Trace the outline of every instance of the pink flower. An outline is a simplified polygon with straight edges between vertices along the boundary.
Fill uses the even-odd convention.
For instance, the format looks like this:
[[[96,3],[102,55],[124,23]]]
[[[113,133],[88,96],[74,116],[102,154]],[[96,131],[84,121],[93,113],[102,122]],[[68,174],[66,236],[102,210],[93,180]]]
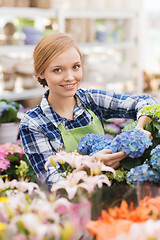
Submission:
[[[113,173],[114,175],[116,174],[115,170],[111,167],[104,165],[105,164],[101,161],[100,160],[96,161],[91,161],[91,160],[90,158],[88,162],[88,158],[86,161],[84,160],[81,166],[82,167],[84,168],[85,167],[89,168],[91,173],[91,175],[97,175],[101,174],[102,171],[106,171],[105,172],[109,171]]]
[[[6,160],[6,156],[5,153],[1,152],[0,153],[0,171],[7,170],[8,167],[9,169],[10,165],[10,162],[7,158]]]
[[[26,235],[22,233],[20,233],[16,234],[14,237],[13,235],[13,240],[27,240],[27,236]]]
[[[111,183],[106,175],[102,174],[103,175],[90,176],[86,177],[84,181],[85,182],[80,183],[79,186],[80,187],[81,187],[88,191],[88,193],[92,193],[97,185],[100,189],[102,187],[103,183],[109,186],[111,186]]]
[[[67,163],[73,168],[80,168],[83,162],[83,161],[88,160],[90,160],[90,157],[86,155],[83,156],[81,155],[77,152],[76,151],[68,153],[64,151],[61,151],[57,153],[56,154],[49,157],[48,160],[45,165],[45,169],[47,170],[49,163],[52,163],[55,167],[57,162],[61,164]]]
[[[57,162],[63,165],[64,163],[68,163],[71,167],[72,169],[76,169],[76,171],[79,171],[84,169],[87,168],[90,170],[91,174],[98,175],[103,171],[109,171],[113,173],[115,176],[115,171],[113,168],[105,166],[102,161],[92,161],[91,157],[87,155],[80,155],[79,153],[75,152],[66,153],[65,151],[61,151],[52,156],[49,157],[48,160],[45,165],[45,167],[46,171],[50,162],[51,162],[55,167]]]
[[[0,146],[0,152],[5,153],[6,157],[8,155],[13,155],[15,153],[19,153],[21,158],[24,153],[23,148],[18,144],[14,144],[9,142],[1,145]]]
[[[56,191],[59,189],[65,189],[68,195],[69,200],[70,199],[74,199],[73,198],[75,195],[78,189],[79,185],[79,181],[85,179],[85,178],[87,175],[88,174],[84,171],[78,171],[80,172],[75,172],[71,173],[65,178],[63,179],[65,180],[60,180],[60,181],[52,185],[51,192]]]
[[[16,189],[21,192],[26,192],[27,190],[29,195],[30,195],[34,193],[38,193],[40,190],[39,186],[36,183],[32,182],[18,181],[15,179],[11,180],[13,181],[9,181],[4,183],[2,179],[2,181],[0,181],[0,188],[4,190],[5,189],[7,188]]]
[[[87,201],[86,202],[74,203],[72,203],[70,210],[68,213],[68,217],[72,226],[73,226],[75,230],[73,236],[72,234],[72,239],[81,239],[82,234],[83,235],[83,239],[91,239],[89,234],[85,226],[91,219],[91,202]]]
[[[47,220],[48,219],[52,220],[52,222],[54,222],[58,224],[60,221],[60,217],[54,210],[54,206],[53,208],[54,202],[53,205],[47,200],[43,200],[41,199],[35,198],[31,205],[30,204],[30,208],[31,212],[33,212],[41,219]],[[53,213],[54,211],[54,215]]]
[[[50,235],[52,232],[52,238],[57,240],[60,239],[60,227],[59,225],[54,223],[49,225],[50,224],[44,224],[39,217],[39,216],[31,212],[27,213],[25,213],[22,215],[15,216],[13,220],[15,224],[21,223],[25,229],[29,232],[30,236],[29,240],[30,239],[33,239],[42,240],[46,237]],[[34,236],[34,238],[31,237]]]
[[[67,212],[67,210],[69,210],[71,206],[71,202],[70,202],[65,198],[60,198],[58,199],[53,203],[54,207],[55,208],[57,213],[59,214],[63,214]]]

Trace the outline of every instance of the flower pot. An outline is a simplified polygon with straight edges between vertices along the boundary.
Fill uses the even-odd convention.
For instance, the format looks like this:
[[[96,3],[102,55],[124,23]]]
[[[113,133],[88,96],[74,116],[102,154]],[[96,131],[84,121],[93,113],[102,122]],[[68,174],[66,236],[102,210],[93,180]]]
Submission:
[[[15,143],[17,140],[18,133],[19,123],[12,122],[10,123],[4,123],[0,124],[0,144],[3,144],[9,142]]]

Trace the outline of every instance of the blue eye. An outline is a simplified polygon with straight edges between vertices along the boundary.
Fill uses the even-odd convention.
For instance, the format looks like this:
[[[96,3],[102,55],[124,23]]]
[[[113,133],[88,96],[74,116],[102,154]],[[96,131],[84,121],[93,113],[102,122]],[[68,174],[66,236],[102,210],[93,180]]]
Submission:
[[[61,69],[59,68],[55,69],[54,68],[54,72],[58,73],[61,72]]]
[[[81,66],[77,65],[76,65],[72,68],[75,69],[77,69]]]

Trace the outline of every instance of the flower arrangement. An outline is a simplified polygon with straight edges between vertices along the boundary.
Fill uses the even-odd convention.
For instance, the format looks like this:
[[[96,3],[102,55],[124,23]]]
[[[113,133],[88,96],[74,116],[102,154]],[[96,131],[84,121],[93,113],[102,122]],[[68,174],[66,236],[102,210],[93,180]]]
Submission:
[[[101,134],[87,134],[81,138],[77,148],[80,153],[92,155],[97,152],[105,148],[112,149],[113,152],[123,151],[124,152],[131,157],[134,158],[142,156],[146,148],[147,148],[152,145],[152,143],[149,137],[145,134],[144,134],[142,130],[138,129],[130,129],[125,132],[123,132],[116,136],[114,139],[110,139],[109,137],[100,135]]]
[[[78,144],[77,149],[81,154],[87,154],[92,155],[96,152],[106,147],[104,146],[109,146],[112,140],[110,137],[101,135],[98,132],[97,134],[91,133],[92,134],[87,134],[82,137]]]
[[[80,239],[83,232],[84,234],[84,227],[90,219],[90,210],[89,212],[90,205],[86,204],[86,203],[79,205],[72,203],[64,198],[58,198],[42,191],[36,183],[21,181],[13,180],[9,182],[5,182],[0,178],[0,207],[1,211],[0,216],[0,239],[6,239],[4,240],[15,239],[25,239],[48,240],[71,240]],[[87,235],[85,239],[89,239]],[[86,235],[89,234],[87,231]]]
[[[23,109],[23,106],[20,104],[3,99],[1,99],[0,102],[0,124],[2,123],[19,122],[20,120],[20,118],[18,116],[18,112]]]
[[[127,174],[127,182],[130,184],[134,184],[134,186],[137,182],[138,180],[140,183],[149,182],[158,183],[160,180],[160,145],[157,145],[156,148],[152,149],[151,154],[150,160],[147,159],[143,164],[135,167],[136,168],[131,168],[129,172]]]
[[[112,172],[115,176],[115,172],[113,168],[104,165],[101,161],[102,160],[95,161],[91,161],[89,156],[85,155],[83,156],[78,153],[79,152],[74,152],[66,153],[65,151],[61,151],[50,157],[46,163],[45,166],[46,170],[51,163],[54,167],[57,163],[61,164],[64,168],[64,175],[63,173],[61,174],[62,178],[59,182],[53,184],[51,190],[51,192],[59,191],[60,189],[64,189],[67,193],[68,197],[70,200],[74,198],[78,192],[82,189],[87,191],[88,195],[90,195],[94,191],[96,187],[101,188],[103,184],[110,186],[111,184],[108,178],[103,172]]]
[[[110,149],[112,149],[112,152],[116,152],[121,151],[125,152],[128,156],[127,158],[122,161],[121,162],[121,167],[116,170],[116,174],[114,177],[112,173],[107,172],[106,175],[110,178],[108,179],[114,183],[126,182],[127,178],[127,175],[126,175],[131,168],[141,164],[142,162],[140,158],[149,147],[153,145],[150,139],[142,130],[133,128],[121,133],[114,138],[112,139],[106,136],[103,136],[99,134],[88,134],[82,137],[82,138],[79,143],[77,148],[79,152],[85,154],[86,152],[90,155],[92,155],[97,152],[105,148]],[[131,181],[128,179],[127,184]],[[134,162],[133,160],[134,157]]]
[[[155,104],[151,105],[148,105],[144,106],[142,110],[141,111],[141,112],[151,116],[154,120],[155,119],[159,120],[160,118],[160,104]]]
[[[150,131],[153,137],[152,143],[152,147],[151,147],[145,151],[141,158],[142,159],[135,159],[137,164],[135,166],[131,166],[130,170],[127,174],[126,178],[128,184],[136,184],[138,180],[141,183],[147,182],[151,182],[158,183],[160,179],[159,169],[160,163],[158,159],[160,155],[160,104],[155,104],[151,105],[147,105],[140,111],[144,114],[150,115],[152,117],[152,121],[145,126],[146,131]],[[123,130],[124,132],[136,126],[136,121],[130,124],[126,125]],[[124,162],[125,162],[126,165],[126,159]],[[123,165],[123,160],[122,163]]]
[[[152,120],[150,123],[146,124],[145,129],[148,131],[150,131],[153,137],[153,148],[160,144],[160,104],[155,104],[151,105],[147,105],[142,108],[141,112],[144,114],[151,116]],[[137,123],[137,121],[135,121],[133,122],[128,124],[124,127],[122,131],[125,131],[135,127]]]
[[[160,155],[160,144],[156,145],[145,135],[140,130],[132,128],[124,131],[113,138],[97,134],[85,135],[79,144],[79,151],[82,151],[82,155],[76,151],[68,153],[61,151],[50,157],[45,165],[46,170],[51,165],[58,167],[60,164],[61,180],[54,184],[49,192],[45,188],[43,192],[35,182],[26,182],[31,179],[29,172],[29,165],[20,143],[13,144],[11,143],[0,145],[0,169],[2,177],[6,175],[10,176],[4,180],[0,179],[0,239],[23,239],[64,240],[87,239],[92,239],[90,234],[100,240],[123,240],[142,239],[147,240],[151,238],[158,240],[160,225],[160,197],[151,198],[149,196],[140,202],[137,208],[123,200],[120,206],[103,210],[100,218],[95,221],[91,221],[91,208],[101,208],[101,204],[102,199],[94,205],[95,196],[100,196],[96,193],[104,185],[110,190],[111,183],[116,181],[121,182],[126,181],[130,184],[136,184],[137,180],[143,179],[142,183],[148,181],[146,175],[147,173],[152,182],[158,181],[160,167],[159,163]],[[112,149],[113,153],[122,150],[129,156],[119,169],[115,170],[104,165],[100,159],[96,161],[90,162],[90,155],[106,147]],[[154,123],[158,122],[160,118],[157,118]],[[135,172],[131,175],[131,168]],[[136,176],[135,180],[130,178]],[[156,142],[159,136],[156,135]],[[156,126],[156,132],[158,133],[158,129]],[[140,170],[135,170],[137,166]],[[88,230],[85,228],[87,223]],[[17,178],[18,180],[12,178]]]
[[[144,199],[140,200],[138,207],[133,207],[133,203],[129,205],[124,199],[121,203],[120,207],[109,208],[108,211],[102,210],[101,216],[98,220],[94,221],[90,221],[87,225],[87,227],[92,235],[96,237],[96,239],[101,240],[130,240],[141,239],[145,240],[152,239],[158,240],[160,235],[160,196],[152,197],[146,196]]]
[[[24,152],[21,144],[20,141],[17,141],[17,143],[12,143],[8,142],[4,144],[0,144],[0,172],[2,179],[3,177],[7,178],[6,177],[11,180],[14,179],[27,179],[31,181],[35,181],[35,174],[31,166],[28,161],[26,156]]]
[[[148,149],[152,144],[151,140],[150,139],[142,130],[138,129],[130,129],[129,131],[123,132],[115,137],[112,141],[110,146],[111,146],[112,151],[115,152],[122,151],[126,153],[129,157],[134,158],[141,157],[146,149]]]
[[[158,159],[159,154],[160,134],[160,104],[146,105],[141,111],[145,114],[149,114],[152,118],[151,122],[145,126],[145,129],[151,132],[153,138],[152,143],[147,135],[140,130],[135,128],[137,124],[137,121],[133,121],[128,124],[123,128],[121,133],[117,135],[112,139],[107,136],[93,135],[86,134],[80,141],[77,148],[80,153],[92,155],[97,152],[105,148],[112,149],[112,152],[124,151],[128,156],[120,162],[121,166],[116,170],[116,174],[115,178],[111,173],[106,173],[109,179],[113,183],[125,182],[129,184],[136,184],[137,180],[142,183],[148,181],[157,183],[160,179],[158,171],[160,165]],[[83,149],[87,149],[87,151],[83,153]]]

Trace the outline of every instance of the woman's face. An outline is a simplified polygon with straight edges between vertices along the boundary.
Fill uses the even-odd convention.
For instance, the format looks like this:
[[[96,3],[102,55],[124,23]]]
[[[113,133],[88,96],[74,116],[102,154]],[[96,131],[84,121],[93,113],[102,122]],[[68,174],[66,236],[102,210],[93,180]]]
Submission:
[[[79,87],[82,77],[81,57],[79,53],[75,47],[71,47],[66,50],[62,53],[53,59],[49,64],[42,75],[39,76],[43,79],[45,78],[47,82],[50,91],[49,92],[50,96],[56,97],[70,97],[75,95],[75,93]]]

